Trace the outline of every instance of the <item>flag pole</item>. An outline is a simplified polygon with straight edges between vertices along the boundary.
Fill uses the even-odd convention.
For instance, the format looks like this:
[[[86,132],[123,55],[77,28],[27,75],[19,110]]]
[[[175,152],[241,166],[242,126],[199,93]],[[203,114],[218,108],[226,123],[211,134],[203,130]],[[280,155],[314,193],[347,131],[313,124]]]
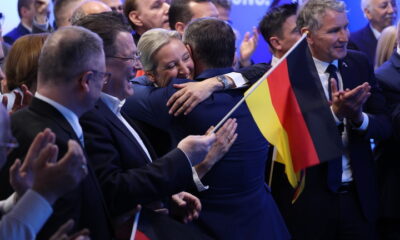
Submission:
[[[271,163],[271,167],[269,177],[268,185],[272,190],[272,177],[274,170],[274,166],[276,158],[277,151],[275,147],[273,147],[273,153]]]
[[[131,233],[130,240],[134,240],[135,238],[135,237],[137,230],[139,219],[140,214],[141,210],[140,208],[137,213],[135,215],[134,221]]]
[[[255,90],[280,64],[284,61],[287,57],[300,43],[307,36],[308,32],[305,32],[299,40],[293,45],[291,49],[286,52],[282,58],[280,58],[278,62],[273,66],[255,83],[254,83],[246,93],[242,99],[229,111],[226,115],[216,126],[212,131],[211,133],[215,133],[222,125],[236,110]]]

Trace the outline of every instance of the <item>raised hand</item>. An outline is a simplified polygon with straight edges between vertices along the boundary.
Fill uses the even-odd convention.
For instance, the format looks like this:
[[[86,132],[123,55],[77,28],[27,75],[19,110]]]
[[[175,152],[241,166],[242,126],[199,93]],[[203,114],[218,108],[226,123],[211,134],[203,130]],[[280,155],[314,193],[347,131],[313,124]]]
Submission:
[[[259,35],[256,27],[253,27],[253,34],[251,37],[249,32],[246,32],[246,33],[242,42],[240,46],[240,62],[243,67],[246,67],[251,65],[251,60],[250,62],[251,57],[256,49],[258,44]]]
[[[33,166],[39,157],[42,149],[44,149],[49,144],[54,144],[55,140],[55,135],[50,129],[46,129],[38,134],[37,134],[31,145],[29,149],[21,167],[21,162],[18,158],[11,167],[9,171],[10,171],[10,181],[11,185],[16,192],[18,197],[20,197],[25,193],[27,189],[32,188],[33,184]]]
[[[337,91],[336,81],[332,80],[331,79],[332,99],[332,109],[336,116],[341,120],[344,118],[351,120],[351,122],[357,126],[361,125],[363,120],[362,109],[364,104],[368,99],[371,94],[370,92],[371,86],[366,82],[358,86],[353,89],[347,89],[343,91]]]
[[[45,198],[51,203],[52,203],[59,197],[75,188],[86,176],[88,173],[87,165],[85,156],[79,144],[73,140],[69,140],[67,153],[57,162],[56,162],[58,154],[58,147],[53,144],[48,144],[41,152],[36,162],[33,166],[33,174],[34,176],[33,189]]]
[[[230,148],[233,144],[238,136],[236,132],[237,126],[236,119],[228,119],[221,128],[217,131],[216,136],[216,140],[208,153],[205,158],[202,162],[195,166],[196,171],[199,177],[202,178],[221,158],[228,152]],[[207,131],[206,135],[212,131],[212,127]]]
[[[193,166],[197,165],[198,163],[202,161],[208,152],[212,145],[216,139],[215,133],[210,135],[203,135],[199,136],[191,135],[185,138],[179,142],[177,148],[178,148],[184,152]]]

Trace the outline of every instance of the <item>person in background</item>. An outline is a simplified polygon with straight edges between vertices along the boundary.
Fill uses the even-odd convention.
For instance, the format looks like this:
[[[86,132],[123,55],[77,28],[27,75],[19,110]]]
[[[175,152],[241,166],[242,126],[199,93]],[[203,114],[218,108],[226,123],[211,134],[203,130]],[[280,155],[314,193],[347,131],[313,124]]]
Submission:
[[[400,239],[400,209],[398,203],[400,200],[400,192],[398,187],[400,183],[400,172],[399,174],[400,165],[397,156],[399,154],[400,134],[400,89],[399,85],[400,71],[400,27],[398,22],[396,33],[396,43],[394,51],[389,60],[383,63],[380,67],[375,70],[375,74],[378,82],[386,98],[388,107],[390,111],[394,130],[393,135],[390,139],[383,141],[377,142],[375,151],[378,174],[378,181],[380,189],[381,211],[380,217],[378,223],[379,237],[383,240]]]
[[[378,41],[377,46],[375,59],[374,68],[376,69],[378,68],[391,57],[393,53],[396,49],[397,48],[396,35],[397,31],[395,26],[389,26],[383,30],[381,36]]]
[[[360,0],[361,4],[361,8],[364,14],[368,21],[367,25],[359,30],[351,33],[350,38],[348,45],[349,49],[357,50],[365,53],[367,56],[371,64],[374,64],[377,42],[380,37],[383,30],[387,27],[394,24],[394,22],[397,16],[397,5],[396,0]]]
[[[101,1],[109,6],[112,10],[112,11],[123,14],[123,4],[121,0],[101,0]]]
[[[125,0],[123,8],[125,17],[128,19],[131,26],[134,31],[133,35],[135,44],[137,44],[139,40],[141,35],[148,30],[154,28],[162,28],[169,29],[169,21],[168,14],[170,6],[165,0]]]

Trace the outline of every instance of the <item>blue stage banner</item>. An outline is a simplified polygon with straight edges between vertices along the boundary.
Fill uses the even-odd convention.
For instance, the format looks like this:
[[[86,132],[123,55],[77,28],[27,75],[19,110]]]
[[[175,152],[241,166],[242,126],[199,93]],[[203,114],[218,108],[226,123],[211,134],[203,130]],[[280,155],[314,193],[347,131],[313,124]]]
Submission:
[[[232,0],[232,7],[231,16],[233,27],[239,32],[237,42],[237,49],[239,49],[240,44],[245,33],[251,30],[253,26],[258,26],[259,22],[272,4],[280,5],[287,3],[296,2],[298,1],[284,0]],[[350,25],[349,26],[350,31],[354,31],[364,26],[367,22],[361,10],[360,0],[345,0],[347,6]],[[270,60],[271,56],[267,44],[260,34],[259,45],[252,59],[255,63],[266,62]]]

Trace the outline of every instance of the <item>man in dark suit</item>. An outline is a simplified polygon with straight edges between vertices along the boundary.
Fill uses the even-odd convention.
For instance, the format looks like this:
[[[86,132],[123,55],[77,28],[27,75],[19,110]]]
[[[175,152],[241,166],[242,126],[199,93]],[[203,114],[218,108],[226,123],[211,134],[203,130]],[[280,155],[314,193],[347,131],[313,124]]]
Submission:
[[[238,124],[238,138],[228,153],[207,174],[201,181],[210,186],[208,190],[197,194],[202,202],[203,208],[199,220],[195,222],[201,229],[213,237],[219,239],[289,239],[289,235],[269,191],[268,187],[264,183],[264,172],[266,161],[268,143],[261,134],[253,120],[246,105],[242,104],[235,112],[232,117],[237,118]],[[175,79],[165,88],[159,88],[147,89],[148,86],[136,86],[134,95],[128,99],[124,109],[129,116],[140,119],[156,126],[168,129],[175,139],[179,139],[188,134],[198,134],[205,131],[211,125],[216,125],[243,96],[243,89],[237,89],[225,92],[214,93],[210,97],[200,104],[187,116],[174,117],[168,113],[169,109],[165,105],[168,99],[176,90],[172,84],[189,82],[188,80]],[[186,29],[184,35],[184,41],[188,46],[195,64],[195,76],[198,81],[232,71],[232,65],[235,48],[235,36],[230,26],[226,23],[216,19],[206,18],[194,20]],[[225,81],[221,80],[219,88],[228,87]]]
[[[392,25],[397,15],[397,6],[395,0],[361,0],[361,7],[363,11],[365,16],[368,20],[368,24],[366,26],[355,32],[352,32],[350,36],[350,40],[347,48],[364,52],[367,56],[371,64],[375,64],[375,58],[377,43],[382,31],[388,26]]]
[[[295,239],[376,239],[376,230],[375,226],[378,212],[378,197],[374,163],[370,146],[370,138],[382,139],[388,137],[391,132],[391,126],[386,114],[384,99],[376,85],[371,65],[363,54],[347,50],[348,35],[346,9],[345,2],[333,0],[309,0],[303,7],[298,15],[297,24],[302,33],[309,32],[307,38],[308,44],[311,51],[311,56],[304,56],[315,75],[316,81],[320,82],[321,92],[328,100],[333,115],[343,140],[344,150],[342,158],[307,169],[305,188],[303,192],[295,203],[291,203],[292,190],[285,179],[277,183],[273,183],[276,200],[292,234]]]
[[[54,33],[50,36],[43,47],[39,62],[37,91],[30,106],[12,115],[11,123],[13,133],[21,146],[10,154],[8,164],[18,157],[22,159],[35,136],[46,128],[50,128],[56,135],[56,141],[61,157],[66,153],[69,139],[75,140],[83,145],[83,139],[82,130],[78,120],[79,116],[93,107],[95,102],[99,97],[104,81],[105,62],[101,39],[93,33],[82,28],[74,27],[68,27]],[[102,193],[90,163],[86,166],[81,166],[88,169],[88,175],[75,190],[69,192],[54,203],[54,213],[39,234],[37,239],[47,239],[64,223],[69,219],[75,219],[75,229],[90,228],[92,239],[112,239],[113,235]],[[1,173],[1,182],[3,189],[8,185],[8,168]],[[5,191],[1,194],[9,194],[9,191]]]
[[[393,136],[388,140],[377,143],[376,150],[376,155],[381,202],[381,213],[378,226],[380,231],[380,235],[381,239],[400,239],[400,209],[399,205],[400,197],[399,184],[400,186],[399,162],[397,157],[399,153],[398,148],[400,143],[399,139],[400,135],[400,87],[399,83],[400,71],[400,44],[399,25],[397,28],[397,48],[388,61],[382,64],[382,66],[375,70],[376,77],[379,84],[382,89],[387,101],[391,114],[393,122],[394,132]]]
[[[128,96],[133,95],[133,89],[129,80],[134,77],[134,63],[139,60],[135,57],[137,51],[128,27],[125,23],[123,15],[111,12],[87,16],[76,23],[94,32],[104,39],[104,50],[106,54],[106,68],[111,74],[110,81],[104,85],[100,99],[96,104],[94,109],[83,115],[81,120],[86,140],[86,148],[99,180],[112,216],[116,217],[131,210],[138,204],[150,204],[175,194],[172,198],[171,206],[179,207],[176,203],[176,198],[185,203],[183,207],[187,215],[180,216],[186,222],[198,217],[199,206],[199,200],[190,194],[184,192],[176,194],[185,189],[200,189],[205,188],[199,181],[199,168],[191,168],[201,162],[205,169],[210,169],[217,159],[209,156],[204,162],[205,151],[195,149],[207,149],[212,142],[213,137],[202,137],[208,139],[203,146],[194,144],[193,136],[186,138],[179,143],[177,147],[158,160],[151,146],[140,130],[125,114],[121,114],[120,109]],[[174,224],[164,222],[170,225],[169,230],[163,234],[165,239],[168,235],[172,239],[201,239],[201,234],[191,235],[183,226],[179,226],[180,233],[178,235]],[[227,138],[233,138],[233,133]]]

